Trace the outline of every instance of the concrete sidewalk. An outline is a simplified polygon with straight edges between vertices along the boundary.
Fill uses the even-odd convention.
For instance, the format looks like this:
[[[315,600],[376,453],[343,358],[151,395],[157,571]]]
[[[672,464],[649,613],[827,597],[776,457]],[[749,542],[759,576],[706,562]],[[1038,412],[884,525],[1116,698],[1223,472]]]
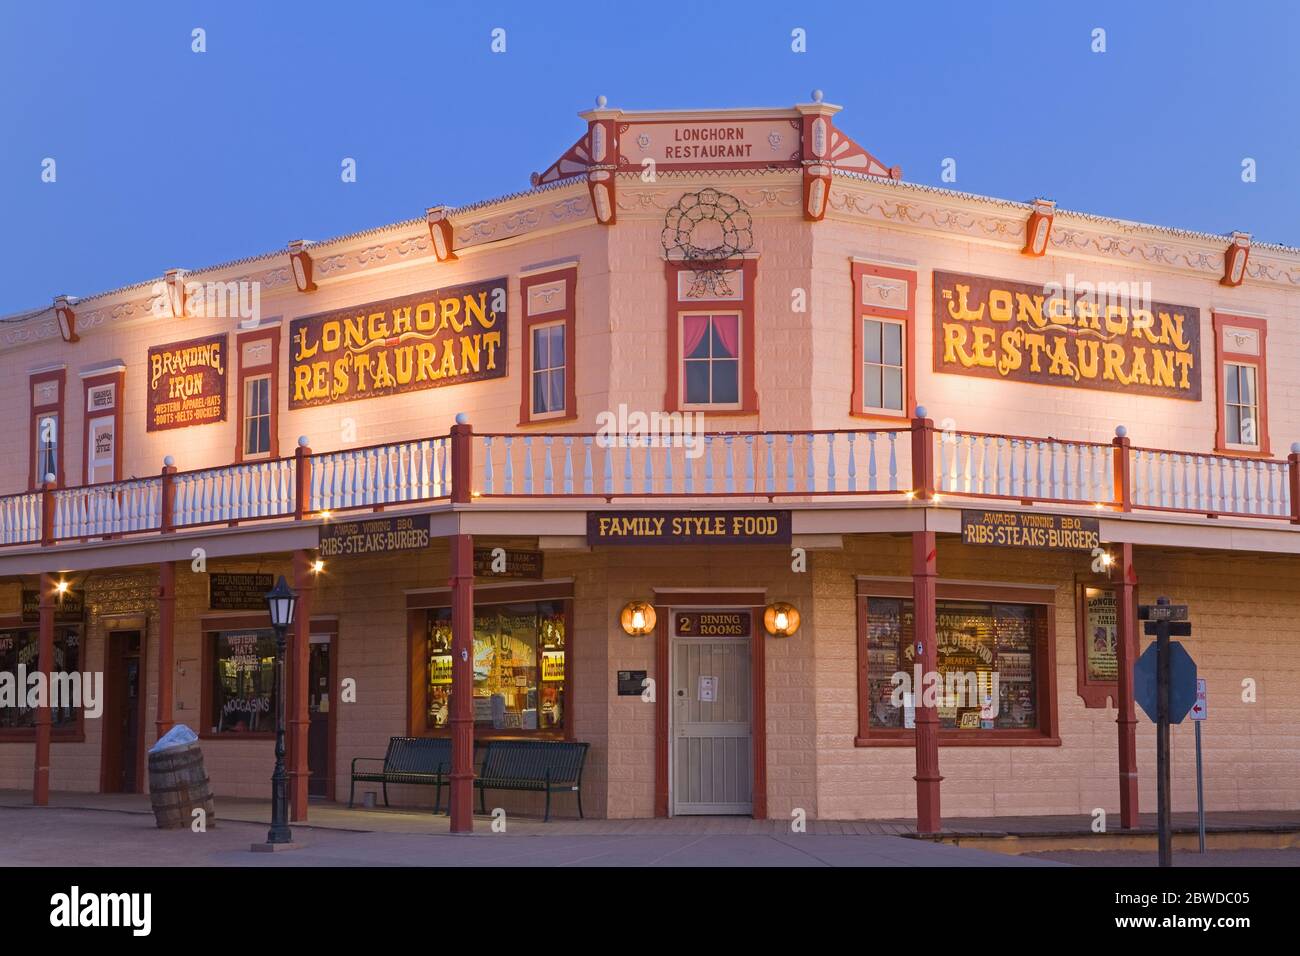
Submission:
[[[897,866],[982,867],[1061,866],[1053,862],[963,848],[895,836],[790,832],[788,823],[782,832],[716,832],[707,820],[681,822],[657,832],[594,833],[516,832],[508,820],[506,833],[493,833],[490,818],[479,818],[474,836],[383,830],[357,831],[318,826],[293,828],[298,849],[272,854],[251,852],[250,844],[265,840],[266,825],[224,817],[204,833],[157,830],[151,814],[109,809],[40,808],[0,805],[0,866],[621,866],[744,866],[751,867],[830,866]]]

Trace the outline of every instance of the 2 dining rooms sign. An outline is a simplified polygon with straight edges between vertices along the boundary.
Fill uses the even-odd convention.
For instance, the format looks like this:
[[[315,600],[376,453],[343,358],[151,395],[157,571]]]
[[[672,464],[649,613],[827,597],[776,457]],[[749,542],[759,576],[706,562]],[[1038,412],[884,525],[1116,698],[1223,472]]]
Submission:
[[[1200,313],[1198,308],[1149,301],[1149,283],[1076,283],[1071,275],[1065,283],[1030,284],[1001,279],[934,271],[934,371],[1040,384],[1118,391],[1194,401],[1201,400]]]
[[[400,297],[292,320],[290,327],[291,409],[358,400],[503,376],[507,374],[507,282],[505,277]]]

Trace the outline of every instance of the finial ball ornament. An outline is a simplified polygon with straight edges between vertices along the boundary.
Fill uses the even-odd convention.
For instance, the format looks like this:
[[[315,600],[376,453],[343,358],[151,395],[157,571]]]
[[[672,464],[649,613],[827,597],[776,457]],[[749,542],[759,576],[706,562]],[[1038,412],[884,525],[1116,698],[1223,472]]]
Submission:
[[[1127,429],[1124,425],[1120,425],[1116,427],[1115,431],[1116,437],[1123,438],[1127,436]]]

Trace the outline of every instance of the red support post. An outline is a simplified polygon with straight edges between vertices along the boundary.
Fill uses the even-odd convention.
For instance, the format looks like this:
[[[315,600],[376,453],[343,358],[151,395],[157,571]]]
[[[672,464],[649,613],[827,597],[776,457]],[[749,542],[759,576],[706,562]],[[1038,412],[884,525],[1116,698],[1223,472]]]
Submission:
[[[915,718],[915,742],[917,809],[917,833],[934,834],[941,831],[939,758],[938,747],[939,721],[934,699],[927,705],[923,690],[928,675],[937,675],[936,616],[937,542],[934,531],[917,531],[912,533],[912,558],[915,658],[922,675],[922,686],[912,688]]]
[[[177,471],[172,456],[165,456],[161,476],[160,529],[162,533],[172,533],[175,529],[175,483],[174,476]]]
[[[1116,427],[1116,436],[1112,441],[1114,452],[1113,456],[1114,506],[1123,512],[1132,512],[1132,497],[1130,442],[1126,429],[1123,425]]]
[[[935,483],[934,424],[926,415],[926,409],[919,405],[915,410],[915,416],[911,422],[912,458],[912,485],[915,498],[924,501],[933,500],[936,490]]]
[[[309,695],[310,640],[315,578],[310,554],[304,550],[296,550],[293,555],[294,588],[299,597],[289,650],[290,664],[289,679],[286,683],[290,741],[289,784],[290,821],[297,822],[307,821],[310,771],[308,765]],[[334,695],[331,689],[331,704]]]
[[[312,467],[311,450],[306,436],[300,436],[295,451],[295,473],[294,514],[295,519],[300,520],[309,512]]]
[[[1291,508],[1291,524],[1300,524],[1300,441],[1292,444],[1290,453],[1288,457],[1289,467],[1289,485]]]
[[[1139,801],[1136,741],[1136,710],[1133,673],[1138,654],[1136,593],[1137,579],[1133,562],[1133,546],[1129,542],[1119,545],[1121,579],[1117,592],[1117,714],[1121,828],[1132,829],[1138,825]]]
[[[43,572],[40,576],[38,606],[38,668],[45,686],[44,696],[39,702],[35,716],[35,761],[33,791],[33,804],[39,806],[48,806],[50,789],[50,761],[52,726],[52,714],[50,704],[51,678],[54,650],[54,606],[55,583],[52,574]]]
[[[53,492],[57,486],[54,481],[44,481],[41,487],[41,543],[43,547],[51,547],[54,543],[54,526],[55,500]]]
[[[164,561],[159,566],[158,606],[159,618],[158,689],[156,720],[156,734],[159,739],[174,726],[174,647],[176,590],[175,581],[175,564],[171,561]]]
[[[474,748],[473,675],[474,576],[472,535],[458,534],[451,538],[452,629],[453,647],[451,710],[452,771],[450,775],[450,831],[456,833],[470,833],[473,828],[473,752]]]
[[[472,499],[473,467],[473,429],[465,413],[458,413],[450,433],[451,455],[451,473],[452,483],[450,500],[454,503],[469,503]]]

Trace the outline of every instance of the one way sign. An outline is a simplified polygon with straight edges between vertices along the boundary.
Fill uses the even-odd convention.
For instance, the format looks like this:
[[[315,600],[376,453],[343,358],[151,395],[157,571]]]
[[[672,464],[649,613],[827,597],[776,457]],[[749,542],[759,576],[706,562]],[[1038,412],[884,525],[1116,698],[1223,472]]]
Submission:
[[[1202,721],[1207,719],[1208,713],[1207,694],[1206,679],[1198,679],[1196,683],[1196,699],[1191,709],[1190,714],[1192,719]]]

